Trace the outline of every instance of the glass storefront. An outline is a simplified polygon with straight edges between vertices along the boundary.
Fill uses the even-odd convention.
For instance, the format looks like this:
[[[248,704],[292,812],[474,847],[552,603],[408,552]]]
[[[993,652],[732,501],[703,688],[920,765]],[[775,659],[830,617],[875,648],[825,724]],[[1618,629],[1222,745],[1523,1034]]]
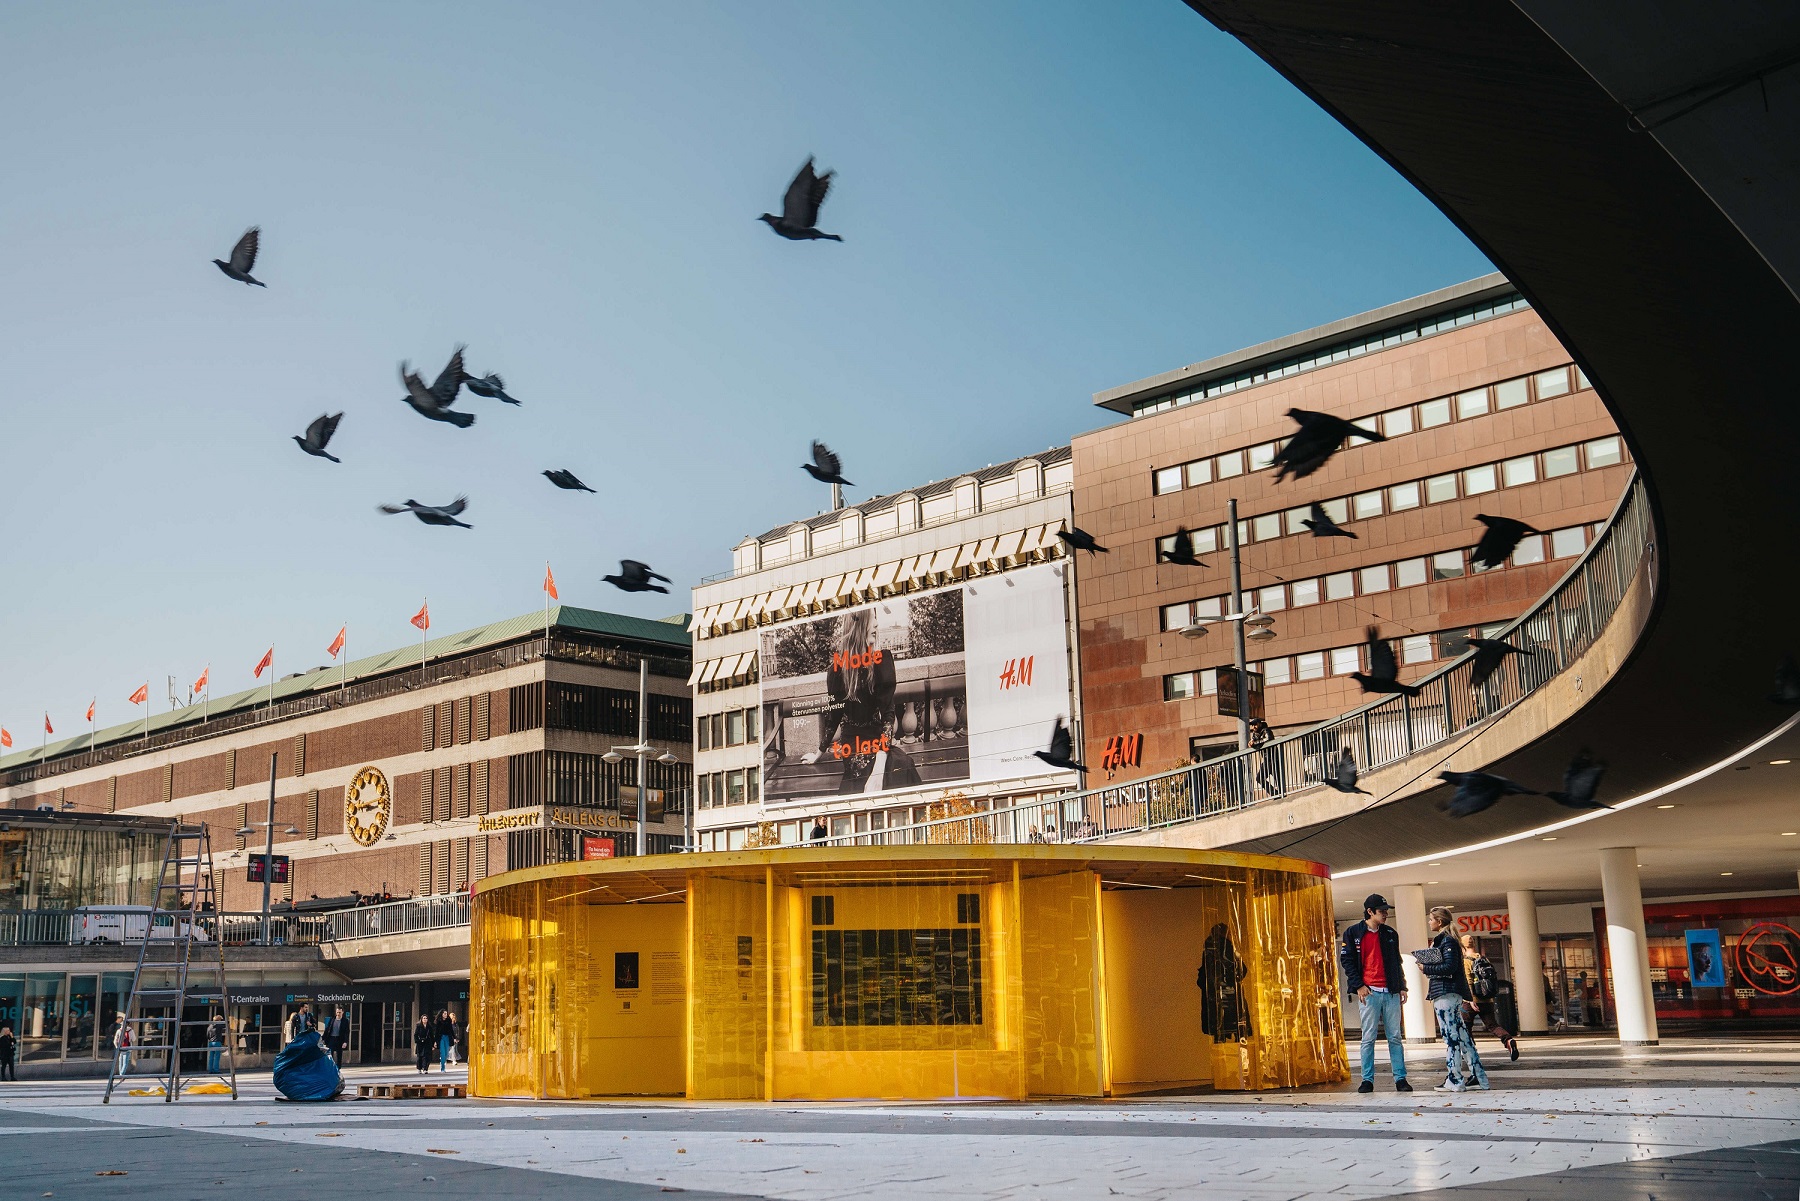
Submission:
[[[1713,1026],[1750,1022],[1790,1025],[1800,1018],[1800,895],[1645,905],[1645,920],[1652,989],[1659,1023],[1702,1023]],[[1604,932],[1604,911],[1595,909],[1596,931]]]
[[[168,841],[166,823],[134,818],[11,814],[0,825],[0,911],[67,910],[89,905],[142,905],[151,903]]]
[[[111,1053],[110,1030],[113,1018],[129,990],[130,974],[68,974],[57,972],[0,973],[0,1019],[10,1024],[18,1037],[18,1060],[24,1064],[76,1059],[104,1059]]]
[[[1574,1030],[1604,1027],[1608,1018],[1603,1001],[1595,937],[1588,935],[1544,936],[1541,941],[1546,1007],[1549,1023],[1552,1029],[1563,1028]]]

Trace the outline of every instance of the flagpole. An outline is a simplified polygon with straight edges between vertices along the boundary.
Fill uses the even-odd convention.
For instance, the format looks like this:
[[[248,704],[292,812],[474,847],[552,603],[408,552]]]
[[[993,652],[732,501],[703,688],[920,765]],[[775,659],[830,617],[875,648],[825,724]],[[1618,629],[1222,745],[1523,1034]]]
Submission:
[[[143,742],[147,746],[148,731],[150,708],[148,701],[148,681],[146,681],[144,686],[146,693],[144,704],[144,713]]]
[[[422,611],[427,618],[421,629],[422,638],[421,645],[421,687],[426,686],[426,668],[428,657],[427,645],[428,641],[429,619],[428,597],[425,597]]]
[[[548,585],[550,578],[550,563],[546,560],[546,575],[544,591],[545,597],[545,631],[544,654],[547,659],[550,647],[550,598]]]
[[[272,716],[273,697],[276,674],[274,667],[273,653],[271,647],[270,654],[270,668],[269,666],[270,677],[268,707],[270,716]]]
[[[344,696],[347,684],[348,645],[347,636],[347,619],[342,626],[344,634],[344,643],[341,649],[340,699]]]

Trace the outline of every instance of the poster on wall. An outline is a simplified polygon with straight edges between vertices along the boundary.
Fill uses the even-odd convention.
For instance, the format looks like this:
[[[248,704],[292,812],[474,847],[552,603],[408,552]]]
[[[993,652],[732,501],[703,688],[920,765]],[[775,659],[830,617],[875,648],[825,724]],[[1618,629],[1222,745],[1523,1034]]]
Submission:
[[[1685,933],[1690,979],[1692,987],[1726,987],[1726,981],[1720,931],[1716,929],[1687,929]]]
[[[1046,770],[1031,752],[1045,747],[1054,718],[1070,713],[1062,564],[986,577],[931,593],[899,597],[763,632],[760,651],[764,743],[763,790],[767,802],[798,801],[1039,774]]]

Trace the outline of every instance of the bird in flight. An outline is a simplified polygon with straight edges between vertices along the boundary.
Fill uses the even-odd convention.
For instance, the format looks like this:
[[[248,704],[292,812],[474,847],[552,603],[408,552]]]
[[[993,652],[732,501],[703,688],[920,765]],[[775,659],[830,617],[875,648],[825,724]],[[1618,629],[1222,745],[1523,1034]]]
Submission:
[[[810,157],[791,182],[784,197],[782,214],[778,216],[764,212],[758,219],[768,224],[778,235],[790,240],[829,240],[843,242],[841,236],[822,232],[816,228],[819,210],[829,190],[835,172],[828,171],[821,175],[814,173],[814,158]]]
[[[1167,550],[1158,550],[1158,561],[1181,565],[1203,567],[1207,564],[1195,556],[1191,531],[1183,526],[1173,537],[1173,546]]]
[[[581,481],[571,472],[565,469],[546,470],[541,473],[560,489],[569,490],[582,490],[590,492],[596,491]]]
[[[1322,467],[1337,451],[1349,437],[1356,436],[1372,441],[1386,441],[1384,435],[1329,414],[1292,408],[1286,414],[1301,427],[1272,458],[1278,484],[1291,475],[1295,479],[1304,478]]]
[[[422,523],[439,526],[458,526],[464,528],[473,528],[467,523],[457,520],[458,515],[464,512],[468,504],[466,496],[459,496],[450,503],[442,506],[424,506],[411,498],[399,506],[385,504],[378,506],[380,512],[391,515],[412,512]]]
[[[818,481],[850,487],[854,485],[842,476],[840,457],[820,441],[814,440],[811,445],[812,462],[802,464],[801,468]]]
[[[1099,544],[1092,535],[1076,526],[1066,530],[1058,530],[1057,536],[1074,550],[1084,550],[1090,553],[1110,553],[1109,548]]]
[[[1467,640],[1476,650],[1472,660],[1470,683],[1471,689],[1478,689],[1491,677],[1509,655],[1536,655],[1535,650],[1528,650],[1501,640],[1473,637]]]
[[[476,395],[492,399],[497,399],[516,406],[523,403],[505,392],[502,377],[495,372],[482,377],[466,376],[463,381],[469,390]]]
[[[325,450],[344,414],[340,413],[333,415],[322,415],[315,419],[307,428],[304,436],[294,436],[293,438],[304,452],[312,456],[324,458],[336,463],[342,461]]]
[[[446,422],[465,429],[474,423],[476,415],[451,409],[460,387],[469,378],[463,368],[463,347],[459,346],[430,388],[426,388],[420,375],[410,371],[408,363],[402,362],[400,369],[401,378],[407,394],[402,399],[421,415],[432,420]]]
[[[1034,755],[1046,763],[1058,768],[1080,772],[1086,772],[1086,767],[1073,759],[1072,735],[1060,716],[1055,721],[1048,750],[1035,751]]]
[[[216,259],[212,260],[219,269],[229,277],[249,285],[267,287],[262,282],[252,277],[250,273],[254,266],[259,249],[260,229],[253,226],[243,234],[233,248],[229,261]]]
[[[1596,792],[1606,769],[1606,763],[1593,759],[1588,749],[1582,748],[1564,772],[1563,789],[1544,793],[1548,798],[1565,807],[1573,809],[1613,808],[1596,799]]]
[[[1543,532],[1520,521],[1510,518],[1477,514],[1476,519],[1486,527],[1471,555],[1475,566],[1489,569],[1502,566],[1526,535]]]
[[[1446,771],[1439,773],[1438,778],[1455,786],[1453,797],[1438,802],[1438,808],[1457,818],[1465,817],[1489,808],[1505,795],[1542,795],[1535,790],[1525,788],[1501,776],[1483,772],[1467,772]]]
[[[1373,795],[1357,787],[1359,775],[1354,755],[1348,746],[1342,746],[1338,756],[1331,765],[1330,773],[1325,780],[1326,785],[1340,792]]]
[[[1410,697],[1419,696],[1421,689],[1417,686],[1404,684],[1397,681],[1398,663],[1391,644],[1379,636],[1379,626],[1371,625],[1366,628],[1369,669],[1367,674],[1359,672],[1349,673],[1349,678],[1357,681],[1364,693],[1403,694]]]
[[[1340,526],[1334,522],[1320,502],[1315,501],[1310,505],[1309,516],[1300,523],[1310,530],[1314,538],[1337,537],[1358,539],[1358,535]]]
[[[641,592],[652,591],[666,594],[670,590],[651,582],[658,580],[668,583],[670,578],[657,573],[643,562],[627,559],[621,561],[619,574],[602,576],[603,580],[626,592]]]

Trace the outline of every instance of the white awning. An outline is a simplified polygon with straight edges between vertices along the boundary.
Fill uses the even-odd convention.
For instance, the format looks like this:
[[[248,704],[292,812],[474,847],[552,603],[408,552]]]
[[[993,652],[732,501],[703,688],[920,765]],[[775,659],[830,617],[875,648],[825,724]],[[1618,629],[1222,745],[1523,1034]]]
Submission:
[[[1024,531],[1016,531],[997,536],[991,549],[989,557],[995,560],[1002,561],[1009,559],[1018,554],[1020,545],[1024,535]]]
[[[811,581],[800,587],[798,596],[792,602],[797,609],[804,609],[815,603],[822,581]]]
[[[725,660],[721,659],[715,659],[707,662],[698,683],[702,685],[710,683],[714,680]]]
[[[747,673],[749,663],[755,652],[745,652],[738,655],[732,660],[729,671],[721,670],[719,679],[734,680]]]
[[[936,552],[928,569],[930,573],[934,574],[951,571],[956,563],[958,554],[961,548],[946,548]]]
[[[821,583],[819,598],[820,603],[835,602],[841,602],[846,594],[846,584],[849,575],[839,575]]]
[[[869,586],[875,589],[880,589],[892,586],[899,571],[901,564],[897,561],[880,565],[874,571]]]
[[[1029,557],[1041,549],[1044,535],[1047,527],[1037,526],[1023,531],[1021,537],[1022,541],[1015,554],[1021,557]]]
[[[689,688],[695,686],[700,680],[702,674],[708,665],[708,661],[703,660],[695,662],[688,681]]]
[[[790,603],[791,599],[799,589],[795,587],[785,587],[771,592],[765,600],[764,609],[771,617],[777,617]]]

